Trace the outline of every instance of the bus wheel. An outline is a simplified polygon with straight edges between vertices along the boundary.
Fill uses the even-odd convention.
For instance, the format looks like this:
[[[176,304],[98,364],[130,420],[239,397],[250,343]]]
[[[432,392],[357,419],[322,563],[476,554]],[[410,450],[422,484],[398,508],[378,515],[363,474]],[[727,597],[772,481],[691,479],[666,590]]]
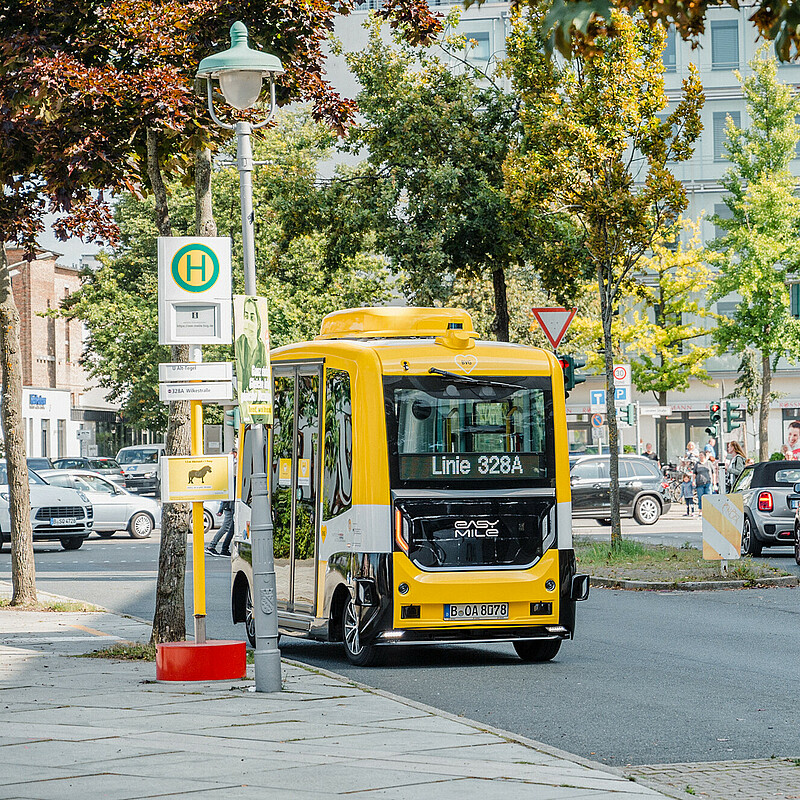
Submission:
[[[358,622],[358,617],[353,601],[349,600],[343,607],[342,616],[342,639],[348,660],[353,664],[359,666],[370,666],[375,662],[377,655],[377,648],[373,645],[365,645],[361,644]]]
[[[543,662],[552,660],[558,654],[561,644],[561,639],[547,639],[543,640],[533,640],[517,641],[513,642],[514,648],[521,659],[526,662]]]
[[[246,592],[245,609],[245,628],[248,641],[252,647],[256,647],[256,635],[255,618],[250,588],[248,587]]]

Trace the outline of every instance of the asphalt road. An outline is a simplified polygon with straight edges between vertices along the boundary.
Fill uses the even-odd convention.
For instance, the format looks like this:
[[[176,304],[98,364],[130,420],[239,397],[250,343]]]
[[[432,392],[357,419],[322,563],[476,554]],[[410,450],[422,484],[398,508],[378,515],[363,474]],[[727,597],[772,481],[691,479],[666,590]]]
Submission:
[[[510,645],[392,648],[385,666],[366,669],[350,667],[339,647],[284,637],[281,650],[284,656],[324,667],[421,702],[538,739],[571,752],[615,765],[800,756],[800,718],[790,698],[800,656],[800,589],[780,589],[704,592],[630,592],[593,589],[588,601],[580,605],[576,640],[565,643],[555,661],[540,666],[521,663]],[[145,619],[152,619],[159,535],[138,542],[120,534],[108,541],[91,537],[78,552],[63,552],[57,546],[35,545],[39,589],[86,600]],[[229,560],[206,558],[209,638],[244,638],[243,626],[229,623]],[[669,518],[648,529],[626,523],[630,535],[667,538],[678,545],[700,534]],[[577,525],[581,533],[607,536],[609,531],[589,522]],[[788,568],[795,564],[788,551],[767,557]],[[0,553],[0,579],[9,579],[10,556]],[[187,576],[187,620],[191,632],[191,563]]]

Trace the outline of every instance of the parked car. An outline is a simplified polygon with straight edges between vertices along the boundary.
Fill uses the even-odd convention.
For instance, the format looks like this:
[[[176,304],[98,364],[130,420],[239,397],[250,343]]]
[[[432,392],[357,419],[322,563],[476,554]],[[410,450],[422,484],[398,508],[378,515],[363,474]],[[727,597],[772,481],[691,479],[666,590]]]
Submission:
[[[655,462],[642,456],[619,455],[620,517],[632,517],[641,525],[652,525],[671,507],[671,501],[667,483]],[[572,514],[574,518],[593,518],[606,525],[610,524],[610,456],[587,455],[577,458],[571,464]]]
[[[41,469],[49,469],[53,468],[53,464],[49,458],[41,457],[30,457],[26,459],[27,465],[30,469],[37,471]]]
[[[214,529],[220,527],[222,523],[222,516],[220,512],[220,507],[221,503],[218,501],[204,501],[204,533],[208,533]]]
[[[744,516],[741,554],[760,555],[764,547],[794,545],[796,512],[792,498],[795,484],[800,482],[800,464],[790,461],[769,461],[746,466],[733,487],[733,493],[742,493],[744,501]]]
[[[30,491],[32,533],[34,541],[58,540],[65,550],[78,550],[92,530],[94,511],[88,496],[84,493],[71,488],[51,486],[29,467],[28,476]],[[0,551],[10,539],[9,489],[6,464],[0,461]]]
[[[107,478],[90,471],[62,469],[43,471],[38,474],[51,485],[79,490],[87,496],[94,509],[94,529],[101,538],[108,538],[118,531],[126,530],[132,538],[140,539],[149,537],[155,527],[159,527],[161,522],[161,508],[155,500],[138,496],[122,488]]]
[[[152,492],[158,497],[160,493],[159,460],[164,451],[164,444],[151,444],[126,447],[119,450],[116,459],[123,471],[125,489],[137,492]]]
[[[93,457],[71,456],[57,459],[53,461],[51,468],[60,469],[69,469],[88,470],[103,475],[116,483],[124,484],[124,476],[123,471],[119,463],[114,459],[106,457]]]

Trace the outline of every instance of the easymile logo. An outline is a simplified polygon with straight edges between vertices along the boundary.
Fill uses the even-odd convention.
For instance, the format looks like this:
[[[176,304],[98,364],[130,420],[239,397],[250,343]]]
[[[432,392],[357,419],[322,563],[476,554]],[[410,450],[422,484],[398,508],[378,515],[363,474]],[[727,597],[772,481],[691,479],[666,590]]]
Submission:
[[[456,520],[454,524],[455,534],[463,538],[478,538],[497,537],[499,534],[499,519],[493,522],[486,520]]]

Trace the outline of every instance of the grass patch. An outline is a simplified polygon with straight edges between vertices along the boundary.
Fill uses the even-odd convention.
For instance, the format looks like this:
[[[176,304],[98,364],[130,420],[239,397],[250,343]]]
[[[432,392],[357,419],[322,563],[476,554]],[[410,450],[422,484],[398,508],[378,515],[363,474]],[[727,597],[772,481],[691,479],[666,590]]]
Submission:
[[[705,561],[700,550],[684,545],[680,548],[663,545],[651,545],[624,538],[616,548],[612,548],[608,541],[576,539],[574,544],[577,560],[581,570],[589,572],[592,576],[621,580],[635,580],[674,583],[723,579],[718,561]],[[729,563],[728,580],[743,580],[756,585],[760,579],[791,574],[780,569],[755,561],[748,556]]]
[[[55,601],[25,605],[16,605],[12,606],[9,598],[2,598],[0,601],[0,608],[17,611],[58,612],[99,612],[104,610],[92,604],[78,601]]]
[[[131,661],[145,661],[154,662],[156,659],[156,646],[150,643],[144,644],[139,644],[127,642],[116,644],[112,646],[80,655],[79,657],[92,658],[100,658]]]

